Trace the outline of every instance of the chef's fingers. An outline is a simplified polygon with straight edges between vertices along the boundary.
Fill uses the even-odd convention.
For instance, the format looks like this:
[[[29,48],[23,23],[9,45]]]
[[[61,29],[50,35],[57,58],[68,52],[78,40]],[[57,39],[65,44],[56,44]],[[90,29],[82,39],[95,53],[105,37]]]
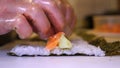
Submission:
[[[7,23],[0,22],[0,35],[6,34],[7,33],[11,31],[12,30],[7,28],[9,27],[6,27]]]
[[[76,19],[74,11],[71,5],[65,0],[55,0],[57,3],[59,7],[63,13],[65,17],[66,21],[67,28],[66,26],[65,29],[65,33],[69,36],[72,32],[74,27],[75,27],[76,20],[75,17]],[[67,30],[68,30],[68,31],[67,32]]]
[[[32,32],[32,29],[25,17],[23,15],[19,15],[15,17],[15,20],[13,24],[13,30],[15,30],[17,34],[18,34],[21,39],[25,39],[31,36]]]
[[[51,24],[56,32],[63,31],[63,30],[65,26],[64,22],[65,24],[65,19],[62,13],[58,7],[55,1],[53,0],[34,0],[35,4],[36,2],[41,8],[42,6],[42,8],[46,14]]]
[[[0,14],[0,35],[5,34],[11,31],[12,29],[12,23],[16,20],[13,18],[17,15],[14,13],[9,12],[5,9],[7,8],[0,8],[1,9]]]
[[[66,12],[65,15],[66,13],[65,17],[71,29],[72,28],[75,26],[76,22],[76,18],[74,10],[71,5],[70,3],[65,0],[60,0],[63,2],[64,2],[66,8]]]
[[[53,31],[51,27],[50,23],[47,18],[45,14],[42,9],[37,7],[37,5],[33,5],[35,6],[31,6],[31,8],[27,10],[24,14],[29,21],[31,25],[32,26],[34,31],[38,34],[39,34],[40,38],[46,40],[49,36],[53,35],[54,32]]]
[[[65,23],[69,24],[72,20],[73,12],[73,10],[70,4],[65,0],[55,0],[58,6],[65,18],[67,22]]]
[[[57,4],[59,8],[64,16],[65,18],[66,12],[66,4],[61,0],[55,0],[55,1]]]
[[[73,31],[76,25],[77,21],[76,15],[74,14],[73,18],[70,24],[70,27],[72,31]]]
[[[6,22],[4,22],[6,21],[0,18],[0,35],[5,34],[11,31],[11,28],[10,30],[8,26],[9,26]],[[10,26],[10,27],[11,27],[12,26]]]
[[[74,17],[74,13],[72,8],[70,7],[72,6],[66,5],[66,13],[65,17],[68,24],[69,25],[71,25],[72,21]]]
[[[11,13],[12,15],[9,14],[5,16],[5,18],[3,17],[1,18],[1,20],[0,20],[0,35],[5,34],[11,31],[11,30],[15,30],[16,32],[18,34],[21,39],[25,39],[28,38],[32,34],[32,28],[30,26],[27,20],[26,19],[23,15],[17,15],[17,16]],[[12,17],[9,19],[9,17]],[[7,16],[7,17],[6,16]],[[8,18],[7,17],[8,17]],[[14,18],[13,18],[14,17]]]
[[[71,34],[76,25],[76,19],[77,21],[76,16],[74,10],[70,3],[65,0],[61,0],[65,2],[63,3],[66,4],[66,19],[71,30]]]

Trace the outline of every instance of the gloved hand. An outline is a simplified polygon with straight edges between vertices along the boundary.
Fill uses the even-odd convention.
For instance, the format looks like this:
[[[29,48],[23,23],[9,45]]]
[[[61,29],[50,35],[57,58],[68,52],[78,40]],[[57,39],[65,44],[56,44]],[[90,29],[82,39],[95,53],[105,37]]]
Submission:
[[[60,31],[63,31],[67,34],[65,35],[70,35],[74,26],[75,26],[75,17],[74,12],[72,8],[68,2],[64,0],[0,0],[0,35],[5,34],[11,31],[11,30],[15,30],[16,32],[22,40],[23,39],[28,38],[33,32],[37,33],[40,37],[42,39],[46,39],[50,36]]]

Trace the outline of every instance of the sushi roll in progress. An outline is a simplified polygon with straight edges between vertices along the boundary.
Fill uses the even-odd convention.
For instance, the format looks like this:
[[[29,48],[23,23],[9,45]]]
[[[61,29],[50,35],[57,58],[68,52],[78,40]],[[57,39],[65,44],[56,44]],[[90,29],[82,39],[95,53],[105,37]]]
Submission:
[[[92,56],[105,56],[105,52],[104,51],[99,48],[101,47],[96,47],[87,43],[86,41],[80,39],[80,40],[69,41],[64,35],[64,33],[60,32],[62,33],[59,33],[51,37],[47,43],[45,47],[45,45],[29,45],[19,44],[15,46],[15,47],[11,49],[9,53],[10,55],[23,56],[25,55],[30,56],[47,56],[54,55],[59,56],[64,55],[68,56],[72,55],[73,56],[77,54],[80,55],[82,54]]]

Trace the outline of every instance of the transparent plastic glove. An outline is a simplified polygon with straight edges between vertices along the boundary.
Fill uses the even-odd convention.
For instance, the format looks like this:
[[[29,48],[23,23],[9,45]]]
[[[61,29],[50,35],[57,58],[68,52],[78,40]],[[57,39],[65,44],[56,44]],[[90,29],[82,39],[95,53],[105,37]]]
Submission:
[[[17,34],[18,34],[21,39],[23,39],[27,38],[34,32],[35,32],[39,35],[41,39],[46,39],[50,36],[56,33],[56,32],[63,31],[67,34],[69,34],[73,31],[71,31],[74,26],[75,21],[74,18],[76,17],[72,18],[67,18],[72,15],[74,16],[72,8],[67,9],[67,7],[68,3],[66,2],[63,3],[61,0],[56,1],[58,0],[0,0],[0,35],[5,34],[11,31],[11,30],[15,30]],[[64,11],[66,12],[63,12],[63,10],[61,6],[62,2],[63,4],[64,9],[65,7]],[[66,10],[70,10],[69,12]],[[59,2],[61,3],[58,3]],[[68,22],[69,21],[71,22]]]

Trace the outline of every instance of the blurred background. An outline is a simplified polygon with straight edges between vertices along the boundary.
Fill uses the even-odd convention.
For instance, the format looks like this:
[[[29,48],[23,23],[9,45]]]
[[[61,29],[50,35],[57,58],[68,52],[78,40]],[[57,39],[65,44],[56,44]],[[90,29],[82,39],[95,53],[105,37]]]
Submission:
[[[119,3],[120,1],[118,0],[67,0],[70,2],[74,9],[78,19],[78,25],[79,23],[78,27],[92,28],[93,23],[92,25],[91,23],[93,22],[89,22],[88,24],[88,21],[90,21],[90,18],[95,15],[111,14],[115,14],[116,12],[116,14],[120,12],[119,10],[120,6]]]
[[[74,9],[77,17],[77,25],[75,29],[75,30],[84,29],[88,29],[93,30],[99,32],[114,33],[116,33],[120,35],[120,0],[67,0],[70,2]],[[10,32],[9,34],[3,35],[0,36],[0,45],[2,45],[6,43],[7,42],[9,42],[15,40],[17,38],[18,38],[16,34],[14,33],[16,32]]]

